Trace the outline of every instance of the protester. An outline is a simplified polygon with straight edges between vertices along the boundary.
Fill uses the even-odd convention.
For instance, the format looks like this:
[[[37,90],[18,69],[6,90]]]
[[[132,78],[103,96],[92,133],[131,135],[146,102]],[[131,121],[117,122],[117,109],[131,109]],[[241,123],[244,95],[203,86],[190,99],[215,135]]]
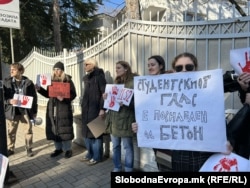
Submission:
[[[239,130],[235,130],[234,124],[229,123],[228,126],[230,132],[232,128],[236,131],[233,131],[232,139],[231,144],[233,145],[234,151],[237,154],[247,159],[249,159],[250,155],[250,124],[249,126],[250,120],[250,114],[248,113],[245,118],[242,122],[238,120],[238,122],[236,119],[237,124],[243,124],[241,125],[237,125]],[[248,104],[248,108],[249,108],[250,102],[250,92],[249,88],[250,84],[250,73],[246,72],[244,72],[238,76],[236,80],[240,86],[238,90],[240,99],[243,105],[244,104]],[[245,117],[242,117],[240,118],[244,118]],[[247,111],[250,112],[250,110]]]
[[[34,120],[37,114],[38,107],[37,102],[37,95],[34,84],[29,78],[23,75],[25,70],[22,64],[18,63],[14,63],[10,65],[10,76],[4,80],[4,99],[5,113],[7,128],[8,151],[7,152],[9,156],[14,154],[17,130],[19,125],[23,127],[24,131],[25,141],[25,146],[27,153],[28,158],[33,156],[32,148],[33,140],[32,124],[31,120]],[[15,105],[20,105],[20,99],[14,98],[14,94],[33,97],[31,108],[23,108]],[[30,99],[24,99],[23,102],[26,102]]]
[[[52,83],[52,86],[50,86],[46,89],[37,85],[36,86],[38,93],[45,97],[49,99],[47,103],[46,116],[46,136],[47,140],[54,140],[55,151],[49,156],[54,157],[59,155],[65,151],[65,158],[70,158],[72,155],[72,141],[74,137],[73,124],[73,111],[71,103],[76,97],[76,90],[73,82],[71,76],[64,72],[64,64],[59,61],[53,67],[53,71],[51,79]],[[71,97],[67,98],[62,97],[64,96],[51,97],[49,94],[50,87],[53,87],[53,82],[68,83],[70,90],[69,92]]]
[[[103,134],[96,139],[93,134],[89,128],[88,128],[87,124],[99,116],[105,117],[105,109],[103,108],[104,104],[103,100],[102,95],[105,91],[106,84],[105,75],[103,69],[99,68],[95,59],[89,58],[84,61],[86,75],[83,77],[83,81],[84,85],[82,101],[81,105],[82,111],[82,126],[83,136],[85,144],[87,150],[87,154],[81,158],[81,161],[87,161],[88,165],[94,165],[102,161],[103,153]]]
[[[122,151],[121,144],[122,142],[125,152],[125,161],[124,168],[125,172],[132,172],[134,167],[134,158],[133,137],[134,135],[131,127],[131,123],[135,121],[135,115],[134,102],[133,97],[128,107],[119,102],[120,107],[119,111],[114,111],[109,109],[107,114],[105,123],[106,123],[108,131],[111,135],[111,139],[113,146],[113,159],[114,167],[113,172],[121,172],[122,170],[121,155]],[[116,64],[116,77],[113,84],[124,84],[124,87],[133,89],[133,79],[137,74],[133,73],[130,66],[128,62],[124,61],[118,61]],[[106,101],[107,97],[107,93],[103,93],[103,97]]]
[[[165,61],[163,57],[159,55],[154,55],[148,58],[148,64],[147,62],[148,67],[148,71],[149,75],[156,75],[168,73],[172,73],[174,71],[170,70],[165,71]],[[162,172],[170,171],[170,169],[167,165],[167,164],[165,165],[161,163],[157,162],[157,165],[159,171]],[[157,152],[161,152],[167,155],[171,155],[171,150],[169,150],[153,148],[155,156],[156,156]],[[137,122],[133,122],[132,124],[132,128],[133,132],[137,133],[138,126]],[[157,161],[157,157],[154,158],[156,158],[156,162]]]
[[[208,158],[213,154],[215,154],[213,152],[209,152],[191,151],[177,150],[173,150],[172,153],[172,167],[173,171],[183,171],[198,172],[201,167]],[[176,72],[197,71],[198,67],[198,63],[197,59],[193,54],[189,53],[184,53],[177,55],[174,59],[172,63],[172,67],[174,71],[175,72]]]
[[[172,150],[171,154],[172,156],[172,171],[177,172],[198,172],[204,163],[210,156],[214,154],[214,152],[193,151],[183,150]],[[198,67],[198,63],[197,59],[193,54],[186,52],[180,54],[175,57],[172,63],[172,67],[174,71],[175,72],[176,72],[197,71]],[[227,146],[228,151],[223,154],[229,154],[232,150],[232,148],[228,141]],[[139,129],[139,125],[135,126],[136,125],[133,125],[133,129],[136,133]]]

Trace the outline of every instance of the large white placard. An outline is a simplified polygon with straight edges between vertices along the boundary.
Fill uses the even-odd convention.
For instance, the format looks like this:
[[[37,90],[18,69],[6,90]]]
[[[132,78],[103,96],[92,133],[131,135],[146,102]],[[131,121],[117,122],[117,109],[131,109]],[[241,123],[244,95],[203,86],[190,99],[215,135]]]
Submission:
[[[4,27],[20,29],[20,15],[19,4],[19,0],[0,0],[0,27]]]
[[[137,138],[139,147],[144,147],[168,149],[183,150],[222,152],[226,152],[226,127],[224,109],[224,98],[222,69],[215,69],[217,70],[177,73],[148,76],[139,76],[134,78],[134,90],[136,117],[138,128]]]

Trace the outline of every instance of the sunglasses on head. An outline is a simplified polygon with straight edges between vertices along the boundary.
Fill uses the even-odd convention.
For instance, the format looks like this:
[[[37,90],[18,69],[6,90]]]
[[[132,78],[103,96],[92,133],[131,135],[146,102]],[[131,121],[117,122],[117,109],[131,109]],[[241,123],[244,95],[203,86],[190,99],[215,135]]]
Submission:
[[[175,66],[175,71],[177,72],[181,72],[183,70],[183,66],[185,66],[186,71],[193,71],[194,69],[194,65],[192,64],[188,64],[184,65],[179,65]]]

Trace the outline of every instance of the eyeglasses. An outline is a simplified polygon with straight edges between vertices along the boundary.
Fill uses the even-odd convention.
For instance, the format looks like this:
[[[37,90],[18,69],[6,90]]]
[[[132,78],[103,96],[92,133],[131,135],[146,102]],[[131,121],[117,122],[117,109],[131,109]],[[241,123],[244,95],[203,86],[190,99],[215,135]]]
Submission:
[[[52,70],[56,71],[60,71],[62,69],[58,68],[55,68]]]
[[[177,72],[181,72],[183,70],[183,66],[185,66],[186,71],[193,71],[194,67],[194,65],[192,64],[188,64],[184,65],[179,65],[175,66],[175,71]]]
[[[92,64],[83,64],[86,66],[90,65]]]

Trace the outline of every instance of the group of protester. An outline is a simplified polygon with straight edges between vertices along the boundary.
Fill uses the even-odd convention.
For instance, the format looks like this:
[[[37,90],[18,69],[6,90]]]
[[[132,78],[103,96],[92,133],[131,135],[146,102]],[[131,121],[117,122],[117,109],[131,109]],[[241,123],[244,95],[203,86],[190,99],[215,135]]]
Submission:
[[[32,129],[32,120],[35,119],[38,111],[37,96],[37,92],[46,98],[48,98],[45,127],[46,139],[54,141],[55,151],[49,156],[56,157],[64,153],[64,158],[70,158],[72,155],[72,139],[74,138],[73,123],[73,111],[71,103],[76,98],[76,91],[75,86],[70,75],[64,73],[64,64],[58,61],[53,67],[53,72],[51,78],[52,82],[70,83],[70,98],[65,98],[61,96],[54,97],[50,97],[49,92],[49,88],[44,88],[39,85],[34,83],[24,75],[24,67],[19,63],[14,63],[10,65],[10,76],[4,80],[4,97],[5,111],[7,126],[8,150],[8,156],[13,155],[15,147],[16,134],[19,124],[24,127],[25,141],[25,146],[28,158],[34,155],[32,149],[32,140],[33,136]],[[90,165],[95,165],[103,160],[103,138],[109,140],[111,135],[112,148],[113,152],[113,161],[114,167],[113,172],[132,172],[134,169],[134,152],[133,139],[141,125],[136,124],[134,98],[133,96],[129,106],[119,103],[120,107],[119,111],[108,110],[104,108],[104,102],[107,98],[107,93],[105,93],[105,88],[107,83],[103,69],[99,68],[95,59],[90,58],[84,61],[84,65],[86,74],[83,78],[84,87],[81,105],[82,109],[81,115],[82,121],[82,132],[87,152],[80,160],[86,162]],[[194,71],[198,71],[198,60],[192,53],[185,52],[176,56],[172,63],[172,70],[166,70],[166,64],[164,59],[161,55],[156,55],[149,57],[147,62],[149,75],[155,75],[178,72]],[[172,171],[188,171],[197,172],[204,163],[213,153],[209,152],[174,150],[160,150],[171,154],[172,160]],[[125,61],[118,61],[116,64],[116,76],[114,80],[114,84],[124,84],[124,87],[134,89],[134,77],[139,75],[133,72],[129,63]],[[250,80],[250,73],[244,73],[238,76],[236,80],[232,81],[235,88],[231,91],[224,88],[225,92],[230,91],[230,92],[239,91],[242,103],[250,104],[250,95],[248,91]],[[233,150],[232,146],[237,149],[237,152],[245,157],[249,156],[250,149],[249,148],[250,143],[248,133],[242,143],[239,138],[234,138],[232,143],[229,138],[228,147],[228,154]],[[105,123],[107,127],[107,132],[96,139],[87,124],[99,116],[105,119]],[[33,102],[31,108],[22,108],[18,106],[20,99],[14,97],[15,94],[33,97]],[[157,163],[159,171],[170,171],[164,165]],[[122,164],[122,143],[125,151],[125,157],[124,168]],[[109,146],[105,151],[105,156],[109,158]],[[249,133],[249,126],[244,126]],[[153,148],[155,154],[159,149]],[[108,135],[108,139],[104,137]]]
[[[159,151],[171,156],[172,160],[171,165],[171,170],[168,166],[161,163],[157,163],[158,170],[162,172],[168,171],[185,172],[183,171],[192,172],[198,172],[201,167],[210,156],[214,154],[214,152],[208,152],[180,150],[167,150],[154,148],[155,155],[157,151]],[[198,60],[193,54],[185,52],[180,54],[176,56],[172,62],[172,70],[165,71],[165,62],[162,57],[157,55],[153,56],[148,59],[148,69],[149,75],[156,75],[177,72],[198,71]],[[250,151],[249,142],[249,132],[246,131],[244,136],[239,135],[235,135],[229,136],[227,144],[227,152],[223,154],[230,154],[234,150],[238,154],[247,159],[249,158]],[[230,92],[239,91],[241,95],[241,99],[242,103],[250,104],[250,99],[249,101],[250,94],[247,93],[247,88],[249,87],[250,77],[250,73],[242,73],[237,79],[233,80],[231,76],[229,81],[230,85],[224,87],[224,92]],[[139,126],[136,122],[132,123],[132,128],[135,133],[139,130]],[[246,120],[244,128],[245,130],[249,130],[249,126],[246,124],[250,121]],[[235,140],[237,140],[237,143],[231,143]],[[242,131],[239,132],[243,133]],[[238,149],[235,148],[242,148]]]

